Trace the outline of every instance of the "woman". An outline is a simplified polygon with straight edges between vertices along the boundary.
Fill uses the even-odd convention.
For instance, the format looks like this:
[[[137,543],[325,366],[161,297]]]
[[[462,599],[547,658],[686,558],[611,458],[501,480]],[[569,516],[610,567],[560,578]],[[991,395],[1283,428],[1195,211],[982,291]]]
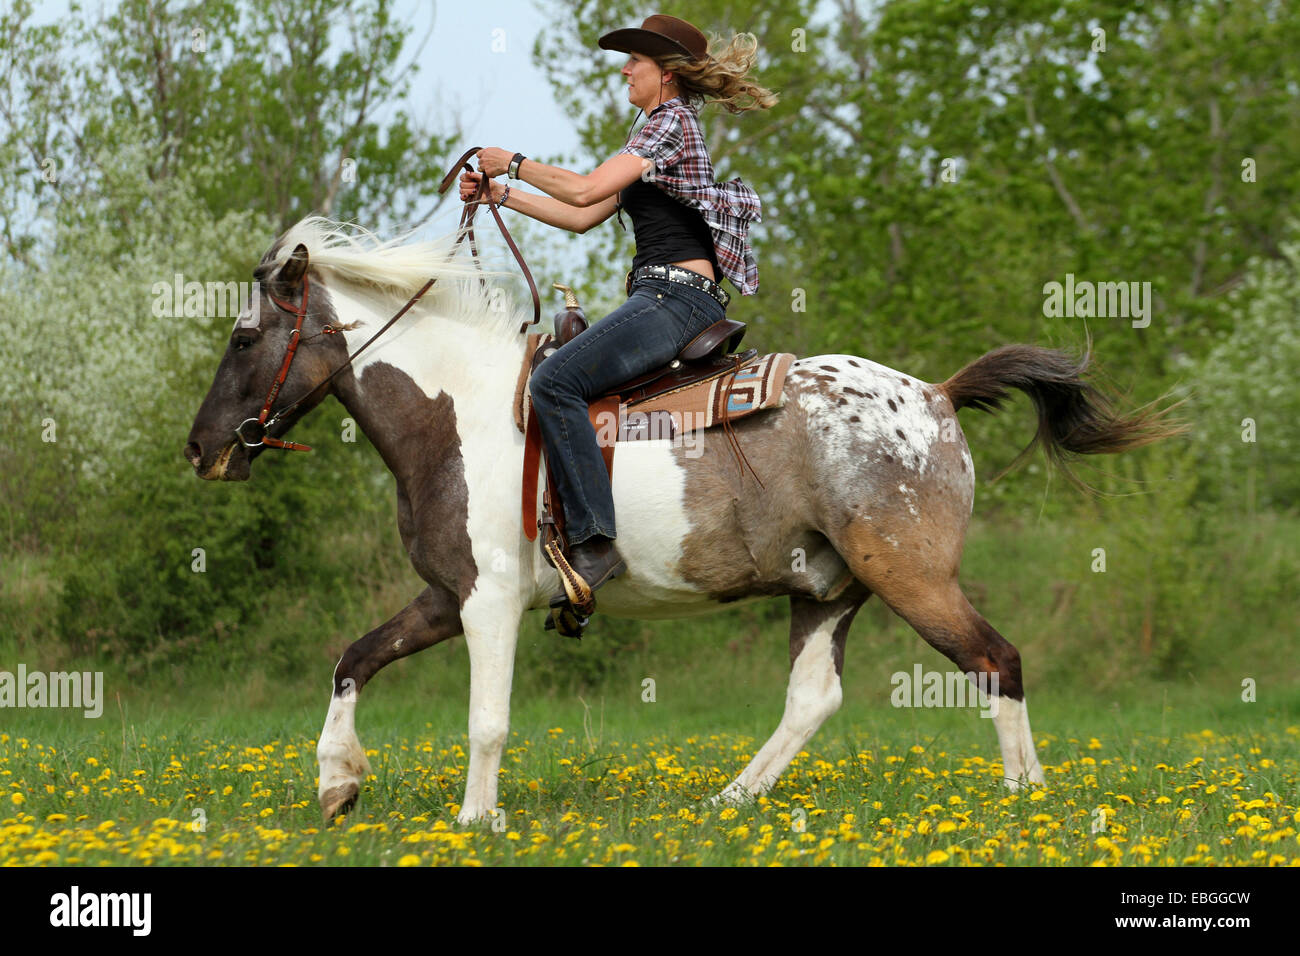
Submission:
[[[480,171],[461,176],[461,199],[471,199],[482,176],[509,175],[545,191],[550,198],[492,183],[492,200],[547,224],[582,234],[625,207],[632,219],[637,247],[624,304],[555,352],[536,369],[529,384],[532,403],[564,509],[570,564],[592,592],[626,569],[612,542],[616,537],[612,491],[588,412],[589,400],[636,376],[670,362],[687,342],[724,316],[729,296],[718,284],[725,275],[742,295],[754,294],[758,285],[757,264],[747,236],[748,223],[760,219],[761,205],[756,194],[738,179],[716,184],[696,114],[703,102],[714,101],[733,113],[774,106],[777,96],[744,78],[755,60],[755,37],[739,34],[715,57],[708,53],[709,40],[693,25],[671,16],[648,16],[640,28],[616,30],[599,38],[600,47],[630,54],[621,72],[628,79],[628,100],[647,114],[647,123],[614,156],[586,175],[536,162],[511,151],[489,147],[478,152]],[[567,600],[563,591],[551,601],[555,607]]]

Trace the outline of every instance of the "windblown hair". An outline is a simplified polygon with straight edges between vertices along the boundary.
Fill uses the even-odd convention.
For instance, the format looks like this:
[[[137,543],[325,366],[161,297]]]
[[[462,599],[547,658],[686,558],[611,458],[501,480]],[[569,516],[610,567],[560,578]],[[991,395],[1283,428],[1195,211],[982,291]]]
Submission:
[[[678,54],[655,58],[655,62],[664,70],[674,72],[684,99],[692,106],[715,104],[734,114],[756,109],[769,109],[777,103],[779,95],[745,78],[757,59],[758,40],[751,32],[734,35],[717,53],[712,52],[724,42],[716,33],[709,41],[710,51],[700,63]]]

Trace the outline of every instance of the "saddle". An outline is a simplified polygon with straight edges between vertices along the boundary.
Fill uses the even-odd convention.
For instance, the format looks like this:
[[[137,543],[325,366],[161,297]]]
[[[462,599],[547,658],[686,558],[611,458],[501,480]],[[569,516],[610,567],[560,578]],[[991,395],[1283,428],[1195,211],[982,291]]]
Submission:
[[[742,363],[756,356],[757,348],[732,356],[745,334],[746,323],[725,318],[705,329],[683,347],[677,356],[665,365],[617,386],[597,398],[616,396],[625,404],[631,404],[670,390],[699,382],[715,373],[719,374],[734,367],[736,358]],[[535,352],[532,364],[533,370],[551,354],[589,327],[574,291],[556,282],[553,286],[565,293],[565,310],[556,314],[555,323],[556,335],[552,341]]]
[[[756,348],[735,352],[746,330],[745,323],[725,318],[699,333],[669,362],[593,398],[588,411],[611,481],[616,442],[674,438],[684,429],[722,424],[737,460],[754,473],[729,425],[733,419],[783,403],[782,382],[794,356],[784,352],[760,357]],[[588,328],[585,316],[572,289],[555,282],[554,287],[564,293],[565,309],[555,315],[555,335],[530,334],[516,389],[514,411],[516,425],[526,435],[523,467],[522,510],[524,532],[531,542],[541,530],[544,557],[560,574],[568,600],[553,607],[545,627],[578,639],[595,607],[594,596],[568,564],[563,510],[548,461],[541,519],[537,518],[537,495],[542,447],[540,427],[530,408],[527,384],[534,369],[550,355]]]

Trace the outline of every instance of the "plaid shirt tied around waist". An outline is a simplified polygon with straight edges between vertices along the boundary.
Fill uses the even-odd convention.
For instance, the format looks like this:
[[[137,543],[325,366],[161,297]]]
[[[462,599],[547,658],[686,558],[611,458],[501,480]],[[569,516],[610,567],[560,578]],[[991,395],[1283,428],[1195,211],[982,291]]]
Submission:
[[[679,96],[667,101],[652,111],[647,121],[618,152],[640,156],[654,164],[644,175],[674,198],[700,212],[712,234],[719,267],[742,295],[753,295],[758,289],[757,261],[748,237],[749,222],[761,222],[761,202],[757,194],[738,177],[726,182],[716,182],[695,109]]]

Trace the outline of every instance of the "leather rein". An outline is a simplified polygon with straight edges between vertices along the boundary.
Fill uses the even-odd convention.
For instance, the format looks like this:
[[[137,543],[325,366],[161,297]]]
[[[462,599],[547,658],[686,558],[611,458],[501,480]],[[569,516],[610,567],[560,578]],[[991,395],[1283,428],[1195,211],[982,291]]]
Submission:
[[[304,271],[301,303],[297,308],[267,291],[275,306],[297,318],[283,360],[258,417],[245,419],[234,431],[237,440],[247,449],[265,446],[287,450],[311,451],[309,446],[273,437],[268,432],[276,423],[285,418],[309,397],[327,385],[339,374],[350,367],[355,359],[417,303],[438,280],[433,276],[373,335],[368,339],[322,382],[286,406],[271,414],[271,409],[286,379],[301,339],[301,329],[308,311],[309,275]],[[492,199],[491,180],[483,174],[473,198],[464,204],[452,252],[453,256],[463,238],[468,237],[472,256],[481,269],[472,224],[478,206],[485,201],[528,283],[533,301],[534,319],[520,326],[520,333],[540,321],[540,298],[534,279]],[[474,171],[468,160],[483,148],[474,147],[465,151],[444,177],[438,189],[440,195],[444,193],[462,168]],[[252,422],[258,430],[256,442],[245,437],[244,430]],[[320,334],[334,334],[344,330],[326,324]]]

